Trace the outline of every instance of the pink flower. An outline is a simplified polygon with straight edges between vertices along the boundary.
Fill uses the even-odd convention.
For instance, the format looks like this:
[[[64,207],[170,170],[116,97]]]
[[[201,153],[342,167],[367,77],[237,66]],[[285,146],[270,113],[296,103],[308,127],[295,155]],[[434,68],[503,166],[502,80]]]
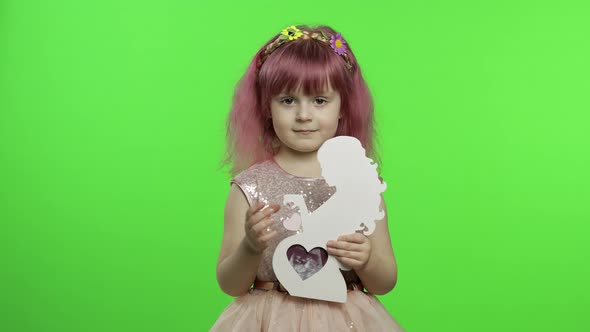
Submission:
[[[330,40],[330,45],[338,55],[341,55],[345,54],[347,49],[345,40],[342,37],[340,33],[338,33],[334,36],[333,34]]]

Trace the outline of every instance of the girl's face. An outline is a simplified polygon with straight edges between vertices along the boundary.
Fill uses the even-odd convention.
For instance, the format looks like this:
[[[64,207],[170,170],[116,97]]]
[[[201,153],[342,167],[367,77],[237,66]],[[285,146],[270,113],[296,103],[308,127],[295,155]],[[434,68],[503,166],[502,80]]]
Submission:
[[[276,134],[281,142],[281,149],[288,149],[294,152],[316,152],[324,142],[334,136],[337,130],[340,116],[340,107],[341,103],[340,94],[332,89],[328,86],[323,92],[317,95],[305,95],[300,92],[284,92],[272,98],[271,105],[271,111],[274,130]]]

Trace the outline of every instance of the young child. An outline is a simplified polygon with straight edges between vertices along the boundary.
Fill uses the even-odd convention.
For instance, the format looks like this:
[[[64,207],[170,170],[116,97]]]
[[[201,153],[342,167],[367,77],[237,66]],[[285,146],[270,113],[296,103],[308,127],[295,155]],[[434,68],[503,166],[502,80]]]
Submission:
[[[386,216],[375,224],[375,231],[367,237],[361,233],[345,234],[327,242],[327,252],[350,269],[342,274],[349,290],[346,303],[333,302],[290,296],[276,278],[272,266],[273,252],[280,241],[298,232],[284,227],[281,222],[293,215],[293,210],[283,204],[285,196],[302,195],[308,212],[313,212],[336,192],[321,176],[321,168],[317,156],[318,149],[327,140],[336,136],[352,136],[359,140],[370,156],[377,160],[373,147],[373,107],[371,97],[353,53],[341,35],[328,27],[289,26],[269,41],[256,55],[236,89],[228,124],[228,164],[233,163],[231,187],[225,209],[224,233],[217,266],[217,280],[223,292],[237,297],[220,316],[211,331],[404,331],[373,294],[385,294],[392,290],[397,280],[397,266],[391,245]],[[381,200],[381,208],[385,212],[385,205]]]

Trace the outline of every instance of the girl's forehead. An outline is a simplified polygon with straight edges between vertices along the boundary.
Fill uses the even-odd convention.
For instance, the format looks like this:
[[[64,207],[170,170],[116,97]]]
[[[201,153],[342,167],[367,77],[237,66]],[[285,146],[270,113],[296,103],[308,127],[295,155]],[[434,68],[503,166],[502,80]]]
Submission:
[[[278,94],[285,95],[283,94],[296,95],[302,95],[300,96],[306,95],[303,90],[301,86],[296,89],[282,89],[280,93]],[[316,93],[316,94],[329,95],[333,95],[338,92],[336,91],[328,84],[328,85]],[[312,94],[314,94],[313,91]]]
[[[314,93],[308,95],[301,91],[283,91],[278,95],[283,95],[302,96],[310,96],[315,95],[332,96],[336,94],[337,92],[338,91],[328,90],[322,90],[324,91],[320,91],[314,94]]]

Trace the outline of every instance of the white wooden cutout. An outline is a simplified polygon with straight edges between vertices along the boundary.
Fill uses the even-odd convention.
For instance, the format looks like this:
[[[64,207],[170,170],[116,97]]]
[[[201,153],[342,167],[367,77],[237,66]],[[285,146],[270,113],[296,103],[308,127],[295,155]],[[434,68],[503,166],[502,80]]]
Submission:
[[[299,233],[286,238],[279,243],[273,254],[273,268],[276,276],[286,290],[293,296],[345,303],[347,298],[347,288],[340,269],[349,270],[351,269],[339,263],[334,256],[328,255],[324,266],[321,257],[323,249],[325,254],[327,240],[335,240],[341,235],[350,234],[359,231],[368,236],[375,230],[375,222],[384,218],[384,212],[380,210],[381,194],[386,188],[386,184],[381,182],[376,171],[377,164],[366,156],[365,150],[356,138],[347,136],[340,136],[327,140],[318,150],[318,160],[321,166],[322,174],[328,185],[336,187],[336,192],[322,205],[310,214],[303,197],[299,195],[285,195],[283,203],[299,208],[299,213],[292,216],[284,225],[287,229],[301,229]],[[288,249],[297,244],[306,249],[295,254]]]

